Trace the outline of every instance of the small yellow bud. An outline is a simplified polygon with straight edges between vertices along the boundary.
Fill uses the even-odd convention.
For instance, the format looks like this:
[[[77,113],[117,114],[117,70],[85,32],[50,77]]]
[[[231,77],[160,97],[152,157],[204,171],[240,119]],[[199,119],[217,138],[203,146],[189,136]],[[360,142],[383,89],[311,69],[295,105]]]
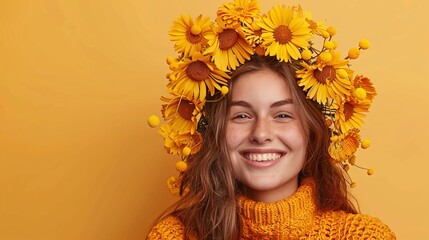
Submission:
[[[345,170],[346,172],[349,171],[350,167],[348,164],[347,164],[343,165],[344,172]]]
[[[223,96],[227,94],[229,92],[229,88],[226,86],[222,86],[220,92],[221,90],[221,92]]]
[[[332,60],[332,55],[328,52],[322,52],[321,54],[320,52],[319,59],[324,62],[328,62]]]
[[[168,56],[166,60],[167,64],[171,65],[172,63],[177,62],[176,58],[172,57],[173,56]]]
[[[369,175],[373,175],[374,173],[374,169],[370,168],[367,170],[367,174]]]
[[[365,89],[358,87],[360,88],[356,88],[354,92],[354,94],[359,100],[363,100],[367,98],[366,97],[367,93],[366,93]]]
[[[348,57],[351,59],[356,59],[358,58],[360,54],[360,50],[357,48],[351,48],[348,53]]]
[[[361,148],[366,149],[371,145],[371,141],[367,139],[366,139],[362,141],[361,144]]]
[[[330,37],[330,34],[328,32],[324,31],[323,31],[321,35],[324,39],[325,37],[325,39]]]
[[[334,36],[336,33],[336,29],[333,27],[329,27],[328,26],[327,31],[330,35],[330,36]]]
[[[158,126],[160,122],[160,121],[159,117],[155,115],[151,115],[150,117],[149,115],[148,122],[147,120],[149,126],[153,128]]]
[[[329,41],[326,41],[323,45],[325,48],[330,50],[334,49],[335,46],[333,42]]]
[[[198,35],[200,34],[202,30],[200,26],[198,25],[193,25],[191,28],[191,33],[194,35]]]
[[[364,39],[363,39],[359,41],[359,46],[360,48],[365,50],[369,48],[370,46],[370,44],[368,40]]]
[[[332,41],[334,45],[334,48],[335,50],[338,46],[338,42],[334,40],[335,41]]]
[[[183,172],[187,170],[187,166],[188,167],[186,162],[182,161],[178,161],[180,162],[177,162],[175,166],[176,166],[176,168],[179,172]]]
[[[350,184],[350,188],[355,188],[357,186],[356,182],[351,182]]]
[[[190,155],[191,151],[191,148],[186,146],[186,147],[183,148],[182,153],[186,156]]]
[[[344,79],[348,78],[348,74],[346,70],[342,69],[338,69],[336,72],[341,79]]]
[[[305,60],[309,60],[311,58],[312,54],[312,52],[308,49],[304,49],[301,53],[302,59]]]

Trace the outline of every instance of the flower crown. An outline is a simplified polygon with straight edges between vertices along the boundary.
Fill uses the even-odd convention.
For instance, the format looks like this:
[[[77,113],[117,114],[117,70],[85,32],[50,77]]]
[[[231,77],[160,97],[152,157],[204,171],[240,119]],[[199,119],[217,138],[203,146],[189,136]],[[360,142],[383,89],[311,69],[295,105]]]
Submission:
[[[172,176],[167,180],[167,184],[173,194],[179,193],[181,175],[187,168],[187,158],[200,150],[203,139],[200,132],[204,119],[205,104],[212,99],[220,98],[228,93],[228,83],[231,74],[236,68],[250,59],[252,55],[274,56],[280,61],[288,62],[294,66],[297,83],[303,90],[308,98],[315,102],[324,114],[331,133],[329,152],[330,158],[347,172],[350,165],[360,168],[355,162],[355,153],[359,147],[366,149],[370,144],[370,140],[361,140],[359,131],[363,124],[363,119],[377,93],[369,79],[361,75],[354,75],[349,63],[350,60],[358,58],[361,50],[369,49],[369,41],[360,40],[358,47],[351,48],[346,58],[341,58],[333,37],[336,33],[335,28],[326,26],[323,22],[318,22],[312,19],[312,14],[298,6],[275,5],[267,14],[261,15],[258,0],[234,0],[234,2],[225,3],[217,11],[216,23],[212,22],[206,17],[199,16],[194,19],[184,15],[176,19],[169,33],[171,41],[175,42],[174,49],[178,52],[178,57],[168,57],[167,62],[171,71],[167,76],[168,82],[167,87],[168,97],[161,97],[163,118],[167,123],[158,128],[165,141],[165,149],[167,153],[180,155],[180,159],[175,166],[180,173],[179,177]],[[156,127],[161,122],[156,115],[151,115],[148,120],[150,127]],[[373,175],[374,169],[362,168],[367,170],[368,175]],[[315,41],[320,41],[321,47],[315,48]],[[354,187],[356,183],[349,179],[350,186]]]

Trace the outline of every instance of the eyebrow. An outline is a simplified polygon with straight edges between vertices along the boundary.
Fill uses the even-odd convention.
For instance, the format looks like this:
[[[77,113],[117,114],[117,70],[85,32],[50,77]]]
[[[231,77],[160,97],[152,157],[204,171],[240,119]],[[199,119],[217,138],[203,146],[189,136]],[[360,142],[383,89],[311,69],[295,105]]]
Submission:
[[[270,107],[271,108],[283,106],[289,104],[293,104],[293,100],[291,99],[287,99],[279,101],[272,103]],[[247,108],[252,108],[251,104],[245,101],[232,101],[231,104],[231,106],[239,106]]]

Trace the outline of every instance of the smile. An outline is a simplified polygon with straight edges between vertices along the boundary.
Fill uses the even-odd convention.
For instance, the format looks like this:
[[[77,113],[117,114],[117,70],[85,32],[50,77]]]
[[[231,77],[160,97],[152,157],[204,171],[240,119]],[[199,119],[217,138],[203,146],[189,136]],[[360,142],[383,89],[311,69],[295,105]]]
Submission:
[[[283,155],[279,153],[245,153],[244,156],[247,159],[251,161],[257,161],[261,162],[268,161],[273,161],[278,159]]]

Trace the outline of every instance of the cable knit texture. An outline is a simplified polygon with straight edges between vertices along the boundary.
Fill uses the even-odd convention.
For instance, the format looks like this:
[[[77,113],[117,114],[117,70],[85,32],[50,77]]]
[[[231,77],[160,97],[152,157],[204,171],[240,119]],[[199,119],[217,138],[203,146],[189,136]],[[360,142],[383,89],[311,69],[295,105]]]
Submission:
[[[290,197],[275,203],[270,203],[256,202],[243,196],[238,197],[238,201],[240,208],[240,216],[242,223],[242,235],[241,239],[250,239],[254,240],[273,239],[396,239],[393,232],[384,224],[376,218],[362,214],[352,214],[339,211],[317,212],[315,208],[314,197],[315,186],[312,180],[307,179],[303,181],[295,194]],[[183,239],[184,227],[178,219],[172,216],[168,216],[156,225],[149,233],[148,239]]]

